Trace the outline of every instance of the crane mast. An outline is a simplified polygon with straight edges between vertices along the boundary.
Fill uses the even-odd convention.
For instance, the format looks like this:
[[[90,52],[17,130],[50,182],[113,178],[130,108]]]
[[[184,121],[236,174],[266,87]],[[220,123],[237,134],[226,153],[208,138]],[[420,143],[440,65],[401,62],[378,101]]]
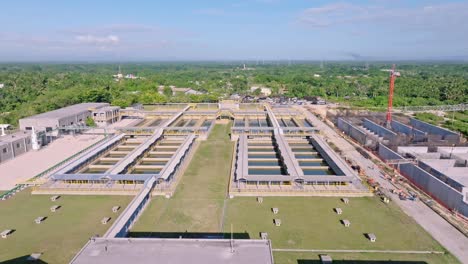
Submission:
[[[392,68],[390,71],[389,86],[389,90],[388,105],[386,119],[386,124],[387,128],[391,128],[392,114],[393,108],[393,104],[394,86],[396,77],[400,77],[400,73],[395,71],[395,64],[393,64]]]

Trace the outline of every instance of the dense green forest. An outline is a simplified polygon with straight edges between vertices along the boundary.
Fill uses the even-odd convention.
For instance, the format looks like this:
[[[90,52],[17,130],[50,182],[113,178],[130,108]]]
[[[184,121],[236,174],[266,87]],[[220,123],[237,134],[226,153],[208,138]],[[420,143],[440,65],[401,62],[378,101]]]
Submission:
[[[0,91],[0,122],[16,125],[19,118],[54,109],[76,103],[89,101],[98,102],[107,102],[124,107],[136,102],[147,103],[182,102],[212,102],[222,98],[226,98],[235,93],[243,95],[250,92],[249,86],[259,85],[270,87],[276,96],[285,91],[285,96],[301,98],[305,96],[321,96],[329,100],[348,103],[355,106],[370,107],[384,106],[387,102],[389,63],[372,63],[368,65],[362,62],[306,63],[270,63],[258,65],[251,63],[244,70],[241,62],[223,63],[174,63],[131,63],[121,65],[124,75],[130,73],[142,78],[133,80],[126,79],[116,82],[112,76],[118,72],[118,64],[0,64],[0,83],[5,85]],[[402,75],[396,81],[394,106],[452,104],[468,102],[468,64],[428,63],[400,63],[397,67]],[[201,95],[180,95],[172,96],[171,92],[157,93],[160,85],[173,85],[177,87],[189,87],[205,93]]]

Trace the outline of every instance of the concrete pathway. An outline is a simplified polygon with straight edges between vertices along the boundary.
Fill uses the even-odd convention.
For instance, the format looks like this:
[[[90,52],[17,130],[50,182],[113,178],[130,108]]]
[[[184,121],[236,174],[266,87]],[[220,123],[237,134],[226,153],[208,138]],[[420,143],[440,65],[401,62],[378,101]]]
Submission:
[[[345,253],[381,253],[402,254],[444,254],[444,252],[438,251],[415,251],[393,250],[364,250],[360,249],[350,250],[343,250],[323,249],[272,249],[272,251],[283,252],[316,252],[321,253],[319,252],[326,253],[324,252]]]

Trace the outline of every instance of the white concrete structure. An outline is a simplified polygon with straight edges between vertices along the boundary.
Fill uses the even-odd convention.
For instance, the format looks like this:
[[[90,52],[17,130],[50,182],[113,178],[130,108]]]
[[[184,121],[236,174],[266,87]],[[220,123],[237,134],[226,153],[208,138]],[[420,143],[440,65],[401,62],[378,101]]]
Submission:
[[[253,92],[257,90],[258,89],[260,89],[260,93],[265,96],[267,96],[271,95],[272,91],[271,92],[271,88],[255,86],[252,86],[250,89],[251,92]]]
[[[340,221],[342,222],[342,223],[345,227],[349,227],[351,223],[350,222],[349,220],[345,219]]]
[[[5,239],[14,231],[10,229],[9,229],[2,231],[0,234],[1,238]]]
[[[62,207],[59,205],[55,205],[51,207],[50,210],[51,212],[55,212]]]
[[[6,136],[5,129],[9,129],[7,128],[10,127],[10,124],[0,124],[1,133],[0,136]]]
[[[118,106],[105,106],[92,111],[92,117],[95,122],[97,126],[102,127],[118,122],[120,120],[120,116],[119,111],[120,113],[120,107]]]
[[[274,219],[274,222],[275,226],[279,227],[280,225],[281,227],[281,219]]]
[[[0,136],[0,164],[6,161],[14,158],[32,149],[31,138],[31,133],[28,131],[21,131],[14,133],[3,136]]]
[[[41,217],[43,216],[39,217],[38,217],[34,220],[36,224],[40,224],[47,218],[45,217]]]
[[[376,238],[375,234],[371,233],[368,233],[367,235],[368,239],[372,242],[376,242]]]
[[[322,254],[318,257],[320,257],[320,260],[322,264],[328,264],[333,263],[332,257],[328,255],[324,254]]]

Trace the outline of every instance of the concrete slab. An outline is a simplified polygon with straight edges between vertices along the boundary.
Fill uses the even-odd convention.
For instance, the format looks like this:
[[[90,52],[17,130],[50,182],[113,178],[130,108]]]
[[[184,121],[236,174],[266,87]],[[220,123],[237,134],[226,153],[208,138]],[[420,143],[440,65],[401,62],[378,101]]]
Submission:
[[[143,264],[156,262],[161,263],[182,264],[191,263],[216,264],[220,263],[231,264],[255,263],[272,264],[273,259],[269,240],[233,240],[231,249],[231,240],[227,239],[162,239],[142,238],[136,239],[122,238],[106,239],[98,238],[100,239],[90,240],[86,245],[75,257],[70,263],[74,264],[89,263],[99,264],[110,263],[139,263]]]
[[[8,190],[13,188],[17,184],[25,181],[33,177],[70,156],[95,143],[104,137],[100,135],[80,135],[76,136],[65,136],[54,141],[40,150],[38,151],[30,151],[4,163],[0,164],[0,190]]]

